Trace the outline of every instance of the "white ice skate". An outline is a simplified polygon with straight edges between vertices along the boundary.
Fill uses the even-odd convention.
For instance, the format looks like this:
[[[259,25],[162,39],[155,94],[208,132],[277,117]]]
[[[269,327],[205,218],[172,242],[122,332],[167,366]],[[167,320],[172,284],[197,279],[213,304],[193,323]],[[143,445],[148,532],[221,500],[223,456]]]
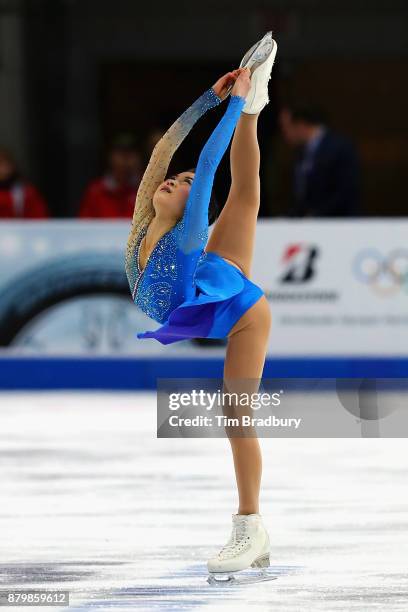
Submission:
[[[268,534],[263,523],[261,515],[257,514],[242,515],[232,514],[233,524],[231,536],[227,543],[216,556],[208,560],[207,565],[209,573],[208,582],[212,584],[222,584],[248,582],[256,582],[260,580],[268,580],[277,578],[267,574],[265,568],[270,566],[270,543]],[[262,568],[261,574],[243,576],[236,573],[249,568]]]
[[[251,71],[251,87],[246,98],[246,102],[242,112],[249,114],[254,114],[258,113],[269,103],[268,88],[268,83],[271,77],[271,73],[277,52],[277,43],[272,37],[272,32],[267,32],[267,34],[250,49],[244,56],[239,67],[248,67]]]

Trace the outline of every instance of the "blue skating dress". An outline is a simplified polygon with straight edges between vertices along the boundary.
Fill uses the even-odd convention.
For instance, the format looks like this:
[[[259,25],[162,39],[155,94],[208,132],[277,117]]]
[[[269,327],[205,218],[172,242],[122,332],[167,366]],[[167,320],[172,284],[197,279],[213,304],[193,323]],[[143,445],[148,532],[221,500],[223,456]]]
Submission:
[[[221,101],[212,88],[204,93],[171,127],[156,146],[139,188],[126,256],[126,271],[134,303],[145,313],[161,325],[158,329],[137,334],[140,339],[153,338],[164,344],[195,338],[225,338],[242,315],[263,295],[263,291],[240,271],[216,253],[204,251],[208,238],[208,208],[216,170],[228,146],[245,102],[243,97],[231,95],[226,111],[203,148],[196,167],[195,174],[183,216],[175,226],[161,237],[149,257],[143,270],[140,269],[139,252],[141,243],[154,212],[151,207],[152,195],[165,178],[171,156],[197,120],[204,112]]]

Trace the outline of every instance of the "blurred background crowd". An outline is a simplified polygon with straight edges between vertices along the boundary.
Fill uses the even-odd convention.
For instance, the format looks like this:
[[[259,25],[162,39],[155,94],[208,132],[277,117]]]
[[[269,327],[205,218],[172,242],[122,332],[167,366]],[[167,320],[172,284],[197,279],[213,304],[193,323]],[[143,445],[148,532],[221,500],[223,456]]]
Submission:
[[[138,186],[154,146],[172,122],[219,76],[238,66],[243,53],[268,30],[272,30],[280,48],[270,83],[270,101],[259,121],[262,199],[261,217],[301,217],[405,216],[407,211],[406,180],[408,165],[406,150],[408,132],[406,75],[408,64],[408,7],[405,0],[338,2],[334,0],[267,0],[249,3],[210,0],[204,5],[160,2],[141,3],[129,0],[0,0],[0,218],[78,217],[83,218],[131,218]],[[170,168],[179,171],[195,165],[201,148],[225,109],[225,103],[200,120],[177,153]],[[217,173],[215,187],[219,200],[225,198],[230,184],[227,154]]]

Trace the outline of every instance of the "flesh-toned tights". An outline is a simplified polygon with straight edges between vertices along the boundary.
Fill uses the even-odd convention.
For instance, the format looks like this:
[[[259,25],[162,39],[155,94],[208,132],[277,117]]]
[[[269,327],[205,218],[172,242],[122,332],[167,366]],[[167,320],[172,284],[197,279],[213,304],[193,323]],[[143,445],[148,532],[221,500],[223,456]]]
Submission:
[[[231,147],[230,158],[232,183],[226,203],[214,227],[206,247],[206,251],[216,253],[240,269],[246,276],[250,278],[253,255],[257,220],[260,203],[260,181],[259,176],[260,154],[257,136],[257,125],[258,115],[249,115],[242,112],[235,131]],[[237,321],[229,333],[224,368],[224,390],[231,392],[257,393],[262,375],[271,324],[270,308],[264,295]],[[258,513],[262,465],[261,451],[258,439],[254,433],[248,437],[236,436],[226,429],[231,444],[239,499],[238,514]]]

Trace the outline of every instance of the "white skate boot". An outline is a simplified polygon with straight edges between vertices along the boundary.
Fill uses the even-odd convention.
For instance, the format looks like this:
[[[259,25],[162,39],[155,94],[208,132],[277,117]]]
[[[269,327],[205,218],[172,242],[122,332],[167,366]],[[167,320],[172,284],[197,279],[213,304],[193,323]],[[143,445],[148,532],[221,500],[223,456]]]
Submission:
[[[246,53],[241,62],[240,67],[248,67],[251,71],[251,87],[247,95],[245,105],[242,111],[248,114],[255,114],[260,112],[269,102],[268,89],[268,84],[275,59],[277,51],[277,43],[272,37],[272,32],[267,32],[267,34],[259,41]]]
[[[246,515],[232,514],[233,526],[231,536],[227,543],[216,556],[208,560],[207,565],[209,573],[208,582],[214,584],[237,582],[255,582],[261,580],[274,579],[274,576],[269,576],[264,569],[260,575],[240,577],[236,580],[235,573],[250,568],[265,568],[270,566],[270,544],[269,537],[264,525],[260,514],[252,514]]]

